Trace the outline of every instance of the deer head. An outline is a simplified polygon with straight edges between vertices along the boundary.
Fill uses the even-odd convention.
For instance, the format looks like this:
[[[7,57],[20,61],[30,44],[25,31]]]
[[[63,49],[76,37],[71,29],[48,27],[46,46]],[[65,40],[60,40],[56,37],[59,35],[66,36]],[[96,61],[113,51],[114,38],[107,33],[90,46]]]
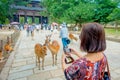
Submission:
[[[51,39],[51,36],[53,35],[48,35],[46,36],[45,45],[48,45],[50,43]]]

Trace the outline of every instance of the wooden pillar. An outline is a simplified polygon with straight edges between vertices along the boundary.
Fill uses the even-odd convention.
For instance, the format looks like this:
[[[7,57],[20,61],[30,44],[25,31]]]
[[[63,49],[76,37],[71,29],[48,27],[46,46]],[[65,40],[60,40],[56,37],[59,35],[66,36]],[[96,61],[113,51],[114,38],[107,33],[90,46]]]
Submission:
[[[18,13],[18,22],[20,22],[20,13]]]
[[[39,23],[41,24],[42,23],[41,18],[41,16],[39,16]]]
[[[24,19],[25,22],[23,23],[28,23],[27,20],[27,13],[28,12],[24,11],[24,17],[25,21]]]
[[[31,13],[33,14],[32,19],[32,23],[36,22],[35,21],[35,12]]]
[[[12,21],[19,22],[18,18],[19,20],[17,12],[14,16],[14,20]]]
[[[34,23],[34,16],[30,16],[32,17],[32,23]]]

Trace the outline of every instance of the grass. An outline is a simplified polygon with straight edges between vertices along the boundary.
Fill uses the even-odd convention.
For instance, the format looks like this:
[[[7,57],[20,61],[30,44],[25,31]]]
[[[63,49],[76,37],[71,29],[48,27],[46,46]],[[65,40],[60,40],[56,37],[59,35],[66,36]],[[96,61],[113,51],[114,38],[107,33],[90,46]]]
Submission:
[[[120,29],[114,30],[116,29],[110,29],[112,28],[108,29],[110,28],[105,28],[105,31],[106,35],[119,36],[120,36]]]

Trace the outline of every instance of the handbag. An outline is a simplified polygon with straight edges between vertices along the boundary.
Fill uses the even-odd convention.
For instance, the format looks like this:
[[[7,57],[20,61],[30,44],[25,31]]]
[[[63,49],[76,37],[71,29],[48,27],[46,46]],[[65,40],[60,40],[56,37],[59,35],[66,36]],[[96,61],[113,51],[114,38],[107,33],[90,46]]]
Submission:
[[[105,58],[106,56],[106,60],[107,66],[106,64],[107,70],[108,71],[104,71],[102,76],[102,80],[111,80],[110,71],[109,72],[109,67],[106,55]],[[105,55],[105,54],[104,53],[104,55]]]

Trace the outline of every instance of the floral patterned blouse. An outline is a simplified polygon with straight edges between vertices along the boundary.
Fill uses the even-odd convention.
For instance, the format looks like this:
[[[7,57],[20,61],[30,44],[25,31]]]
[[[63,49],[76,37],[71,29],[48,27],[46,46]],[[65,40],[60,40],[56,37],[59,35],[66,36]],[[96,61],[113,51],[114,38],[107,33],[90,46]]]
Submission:
[[[67,80],[102,80],[101,77],[102,79],[102,74],[104,71],[107,64],[106,61],[107,63],[105,55],[102,59],[94,63],[90,61],[85,58],[81,58],[72,63],[72,65],[65,69],[64,73]]]

